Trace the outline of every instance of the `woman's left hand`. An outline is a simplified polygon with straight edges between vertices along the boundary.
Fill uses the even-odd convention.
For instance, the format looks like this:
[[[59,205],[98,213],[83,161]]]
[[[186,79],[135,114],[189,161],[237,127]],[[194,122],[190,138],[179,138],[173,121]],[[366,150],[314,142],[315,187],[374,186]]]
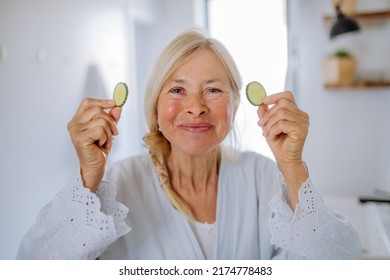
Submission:
[[[293,94],[289,91],[286,91],[271,95],[264,98],[264,104],[260,106],[257,111],[260,120],[258,123],[260,127],[262,127],[264,137],[265,137],[274,155],[279,167],[297,164],[302,164],[302,156],[303,148],[308,132],[309,122],[309,118],[308,114],[302,111],[297,106]]]
[[[283,92],[271,95],[263,99],[264,104],[259,107],[257,112],[260,119],[258,123],[263,130],[263,134],[274,155],[280,170],[283,175],[288,187],[290,195],[290,205],[294,211],[299,201],[298,192],[303,182],[306,181],[309,175],[302,159],[303,148],[308,132],[309,122],[309,118],[308,114],[300,110],[297,106],[292,93],[288,91]]]

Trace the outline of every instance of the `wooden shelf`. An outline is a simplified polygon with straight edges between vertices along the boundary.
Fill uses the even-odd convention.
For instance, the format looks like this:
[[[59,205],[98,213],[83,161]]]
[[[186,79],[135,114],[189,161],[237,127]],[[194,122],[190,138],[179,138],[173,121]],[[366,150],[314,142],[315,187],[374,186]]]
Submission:
[[[343,85],[329,85],[325,84],[325,88],[330,89],[363,89],[378,88],[376,89],[385,88],[390,88],[390,81],[365,81],[361,80],[363,81],[357,81],[352,85],[347,85],[349,86]]]
[[[387,20],[390,20],[390,9],[381,10],[368,12],[358,12],[351,14],[346,14],[346,16],[356,19],[360,23],[375,24],[382,23]],[[336,90],[339,89],[385,89],[390,88],[390,80],[360,80],[356,81],[353,85],[346,86],[340,85],[333,85],[325,84],[324,87],[331,90],[332,89]],[[336,12],[335,14],[330,16],[328,15],[324,16],[324,21],[328,26],[332,22],[336,20]]]
[[[354,18],[360,21],[371,20],[385,20],[390,19],[390,10],[383,10],[383,11],[363,12],[356,13],[352,14],[349,14],[346,16]],[[327,23],[336,18],[336,15],[331,16],[327,15],[328,16],[324,16],[324,21]]]

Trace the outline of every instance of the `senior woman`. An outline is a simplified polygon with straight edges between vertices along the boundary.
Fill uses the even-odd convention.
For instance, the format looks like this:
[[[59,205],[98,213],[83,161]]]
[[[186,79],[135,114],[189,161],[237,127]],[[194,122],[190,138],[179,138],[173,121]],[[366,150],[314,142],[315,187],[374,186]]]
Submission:
[[[150,132],[143,138],[150,153],[129,158],[114,164],[105,172],[106,159],[113,144],[112,138],[118,134],[116,124],[120,118],[121,108],[114,107],[112,100],[85,99],[68,125],[68,129],[80,162],[80,172],[53,200],[42,209],[35,224],[23,238],[17,258],[62,259],[313,259],[354,259],[360,256],[360,243],[356,232],[345,218],[332,212],[324,201],[310,178],[301,156],[308,130],[308,116],[297,107],[291,92],[283,92],[271,95],[263,100],[265,104],[258,108],[259,124],[275,156],[276,163],[254,152],[241,152],[221,145],[231,130],[240,99],[241,78],[233,60],[222,44],[196,30],[189,29],[179,34],[160,55],[150,77],[145,96],[145,110]]]

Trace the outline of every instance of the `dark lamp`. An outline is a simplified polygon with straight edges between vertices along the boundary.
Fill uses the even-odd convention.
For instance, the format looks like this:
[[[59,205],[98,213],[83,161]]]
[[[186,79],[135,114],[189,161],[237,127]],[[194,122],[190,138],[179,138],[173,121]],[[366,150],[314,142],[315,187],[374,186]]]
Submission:
[[[353,19],[346,16],[341,10],[339,5],[336,5],[337,20],[331,28],[330,37],[332,39],[337,36],[346,33],[358,31],[360,30],[360,28],[357,22]]]

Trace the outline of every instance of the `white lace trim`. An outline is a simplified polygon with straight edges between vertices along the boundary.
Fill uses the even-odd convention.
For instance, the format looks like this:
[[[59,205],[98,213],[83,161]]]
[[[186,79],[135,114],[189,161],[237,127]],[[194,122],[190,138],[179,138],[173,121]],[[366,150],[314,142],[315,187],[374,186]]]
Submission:
[[[116,231],[119,236],[120,236],[130,231],[130,227],[124,222],[129,210],[125,205],[116,201],[116,189],[113,185],[108,182],[102,181],[96,193],[97,197],[100,198],[101,206],[101,211],[107,215],[111,216],[113,218]]]
[[[115,201],[116,191],[114,186],[106,182],[102,182],[98,190],[97,194],[91,193],[89,189],[83,187],[80,176],[76,176],[70,183],[70,185],[61,190],[59,194],[54,198],[52,202],[42,209],[39,215],[37,224],[33,229],[32,234],[37,238],[36,251],[32,253],[39,258],[50,259],[96,259],[114,240],[130,231],[124,220],[128,212],[128,208],[121,204]]]
[[[326,204],[310,178],[303,183],[298,193],[299,201],[294,212],[292,210],[289,203],[289,197],[287,185],[282,175],[279,175],[281,190],[270,202],[271,209],[274,213],[274,217],[270,220],[270,227],[272,236],[271,240],[272,244],[285,249],[305,259],[343,258],[354,257],[355,250],[351,246],[351,228],[340,220],[337,217]]]

